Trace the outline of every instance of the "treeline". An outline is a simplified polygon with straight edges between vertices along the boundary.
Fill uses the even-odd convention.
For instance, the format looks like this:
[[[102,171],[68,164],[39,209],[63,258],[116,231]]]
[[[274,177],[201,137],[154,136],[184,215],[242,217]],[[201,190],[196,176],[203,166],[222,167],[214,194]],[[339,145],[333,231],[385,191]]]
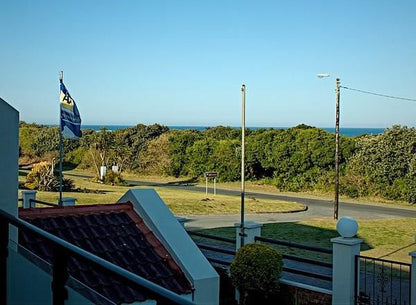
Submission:
[[[221,126],[202,130],[171,130],[167,127],[158,124],[150,125],[139,124],[134,127],[112,131],[102,129],[98,132],[91,130],[84,130],[81,140],[64,140],[66,166],[92,169],[98,177],[100,166],[118,165],[119,170],[147,174],[158,175],[202,177],[205,171],[217,171],[219,181],[236,181],[240,179],[241,139],[241,131],[234,128]],[[304,125],[288,129],[259,129],[246,131],[246,178],[273,185],[282,191],[303,191],[310,190],[329,191],[333,190],[334,172],[334,135],[320,129]],[[380,196],[388,199],[403,200],[416,204],[416,130],[412,128],[394,126],[381,135],[373,136],[367,135],[353,138],[340,136],[340,192],[351,197],[368,196]],[[45,160],[57,163],[59,143],[59,131],[57,127],[49,127],[21,122],[20,127],[20,147],[22,160]]]

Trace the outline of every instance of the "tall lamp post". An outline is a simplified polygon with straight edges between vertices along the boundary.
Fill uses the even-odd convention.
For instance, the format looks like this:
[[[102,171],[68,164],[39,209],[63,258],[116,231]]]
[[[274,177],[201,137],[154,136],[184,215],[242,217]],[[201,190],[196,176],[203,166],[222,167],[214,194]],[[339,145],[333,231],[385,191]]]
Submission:
[[[334,213],[333,215],[335,220],[338,220],[339,193],[339,130],[340,108],[339,106],[340,102],[340,79],[335,77],[336,99],[336,109],[335,132],[335,184],[334,207]],[[318,74],[317,76],[320,78],[326,77],[330,77],[330,74]]]

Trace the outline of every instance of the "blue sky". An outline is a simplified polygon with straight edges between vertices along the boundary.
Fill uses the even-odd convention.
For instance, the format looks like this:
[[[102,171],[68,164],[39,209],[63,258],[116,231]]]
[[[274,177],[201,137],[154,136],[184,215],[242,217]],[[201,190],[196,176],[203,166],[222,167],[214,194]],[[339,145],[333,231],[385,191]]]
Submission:
[[[392,1],[308,1],[139,1],[45,1],[1,0],[0,5],[0,96],[20,111],[21,119],[30,122],[53,124],[58,122],[59,104],[59,90],[58,71],[64,70],[64,83],[77,103],[84,124],[129,124],[202,125],[207,126],[224,125],[239,126],[241,121],[241,84],[246,84],[246,126],[292,126],[302,123],[322,127],[333,126],[335,118],[335,87],[333,78],[317,79],[316,73],[328,73],[341,79],[341,85],[391,95],[416,98],[416,0]],[[341,89],[341,127],[386,127],[396,124],[416,126],[416,102],[391,100]]]

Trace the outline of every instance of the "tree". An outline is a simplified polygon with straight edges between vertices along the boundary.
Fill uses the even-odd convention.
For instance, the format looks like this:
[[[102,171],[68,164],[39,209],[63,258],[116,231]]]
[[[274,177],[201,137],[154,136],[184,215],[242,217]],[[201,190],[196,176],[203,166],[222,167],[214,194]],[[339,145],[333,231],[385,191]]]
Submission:
[[[169,146],[168,150],[171,157],[171,164],[167,174],[177,177],[182,175],[186,175],[189,173],[188,168],[188,157],[186,153],[187,149],[194,144],[195,141],[201,138],[200,132],[196,130],[185,130],[179,131],[175,130],[171,131],[169,139]]]
[[[142,152],[140,158],[141,162],[140,166],[140,170],[145,173],[159,175],[166,175],[169,169],[171,162],[171,157],[168,152],[169,140],[169,133],[164,133],[157,138],[150,141],[148,145],[146,150]]]
[[[188,166],[189,174],[193,176],[202,176],[204,172],[215,170],[215,164],[213,158],[213,154],[216,148],[218,142],[214,139],[205,137],[203,139],[195,141],[192,146],[187,146],[186,153],[188,157]]]
[[[109,161],[111,151],[113,147],[114,141],[114,134],[105,128],[101,128],[99,132],[94,132],[86,134],[82,137],[84,145],[88,148],[89,156],[91,157],[92,165],[96,173],[96,177],[100,177],[100,166],[107,166]]]

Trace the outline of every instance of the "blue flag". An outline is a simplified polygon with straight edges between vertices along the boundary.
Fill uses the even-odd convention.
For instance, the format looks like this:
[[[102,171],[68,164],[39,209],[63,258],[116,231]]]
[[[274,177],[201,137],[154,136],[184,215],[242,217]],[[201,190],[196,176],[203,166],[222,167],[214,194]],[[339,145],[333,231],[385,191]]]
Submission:
[[[81,129],[81,118],[75,102],[70,95],[62,81],[61,80],[60,87],[60,129],[63,136],[70,139],[77,139],[82,136]]]

